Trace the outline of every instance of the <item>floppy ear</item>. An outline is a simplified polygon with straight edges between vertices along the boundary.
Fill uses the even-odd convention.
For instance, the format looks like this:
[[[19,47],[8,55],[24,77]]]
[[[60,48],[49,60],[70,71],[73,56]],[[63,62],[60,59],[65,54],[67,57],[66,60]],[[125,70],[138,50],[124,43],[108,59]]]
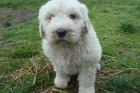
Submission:
[[[92,26],[89,19],[88,15],[88,11],[87,7],[83,4],[82,3],[81,8],[82,16],[85,23],[85,27],[87,31],[90,31]]]
[[[45,38],[45,32],[43,28],[43,25],[41,23],[39,26],[39,32],[41,37],[44,38]]]
[[[45,33],[43,25],[43,19],[45,15],[45,11],[44,13],[45,9],[45,5],[41,6],[41,8],[39,10],[38,21],[39,19],[39,32],[41,37],[44,38],[45,37]]]

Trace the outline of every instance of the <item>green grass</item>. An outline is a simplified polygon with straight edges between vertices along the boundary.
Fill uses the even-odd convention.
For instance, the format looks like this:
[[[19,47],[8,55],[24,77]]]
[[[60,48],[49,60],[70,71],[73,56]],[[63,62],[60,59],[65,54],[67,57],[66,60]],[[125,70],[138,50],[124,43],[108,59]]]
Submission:
[[[136,75],[132,76],[134,75],[120,75],[118,76],[110,77],[106,82],[104,86],[104,88],[110,91],[115,91],[117,93],[131,93],[129,92],[134,93],[140,92],[139,88],[140,90],[140,84],[136,81],[140,81],[139,80],[140,77]]]
[[[134,33],[138,31],[138,30],[133,24],[129,22],[124,22],[126,23],[122,23],[121,27],[120,27],[123,32],[132,33]]]
[[[26,1],[22,0],[11,0],[13,1],[9,0],[1,0],[0,5],[0,7],[12,8],[15,9],[20,8],[29,9],[35,12],[39,12],[37,11],[36,11],[40,6],[40,5],[44,4],[47,0],[24,0]]]
[[[95,28],[102,45],[103,51],[103,73],[106,73],[105,80],[99,79],[97,80],[102,83],[98,83],[98,87],[99,91],[98,93],[139,93],[140,91],[140,32],[140,17],[139,19],[140,13],[140,0],[80,0],[88,6],[90,19]],[[30,21],[19,24],[14,27],[11,26],[6,29],[8,30],[4,32],[3,35],[5,42],[10,42],[1,46],[0,47],[0,93],[31,93],[35,92],[35,93],[39,90],[44,89],[53,84],[53,76],[54,78],[53,72],[45,72],[49,70],[46,66],[47,59],[42,52],[41,47],[41,39],[39,35],[38,28],[38,21],[37,17]],[[20,8],[27,9],[37,13],[39,8],[42,4],[46,2],[46,0],[1,0],[0,4],[0,8],[7,8],[7,7],[15,9]],[[5,27],[10,26],[6,22]]]

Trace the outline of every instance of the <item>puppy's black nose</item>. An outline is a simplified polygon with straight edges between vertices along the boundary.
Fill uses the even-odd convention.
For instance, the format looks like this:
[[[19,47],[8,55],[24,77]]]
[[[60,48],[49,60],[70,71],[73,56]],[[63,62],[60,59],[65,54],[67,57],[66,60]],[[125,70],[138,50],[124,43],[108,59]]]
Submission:
[[[67,32],[65,29],[61,28],[57,30],[57,33],[58,37],[62,38],[65,37],[65,36]]]

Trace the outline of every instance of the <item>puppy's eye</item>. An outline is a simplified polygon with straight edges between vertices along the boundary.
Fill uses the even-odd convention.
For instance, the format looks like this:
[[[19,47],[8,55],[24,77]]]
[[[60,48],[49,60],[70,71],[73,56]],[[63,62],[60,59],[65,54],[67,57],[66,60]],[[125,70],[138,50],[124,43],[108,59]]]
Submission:
[[[76,15],[72,14],[71,14],[68,16],[72,19],[76,19]]]
[[[54,17],[54,15],[50,15],[48,18],[49,20],[53,19],[51,18]]]

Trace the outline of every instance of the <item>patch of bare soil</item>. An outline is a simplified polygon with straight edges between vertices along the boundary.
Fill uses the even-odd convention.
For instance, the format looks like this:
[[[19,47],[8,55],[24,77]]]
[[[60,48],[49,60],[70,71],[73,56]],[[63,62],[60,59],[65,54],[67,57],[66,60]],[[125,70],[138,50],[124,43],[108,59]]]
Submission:
[[[0,46],[4,44],[5,44],[6,41],[3,40],[2,34],[6,29],[6,28],[10,26],[14,26],[22,22],[24,22],[30,20],[35,16],[36,16],[36,14],[28,10],[23,9],[19,9],[5,8],[0,8]]]

